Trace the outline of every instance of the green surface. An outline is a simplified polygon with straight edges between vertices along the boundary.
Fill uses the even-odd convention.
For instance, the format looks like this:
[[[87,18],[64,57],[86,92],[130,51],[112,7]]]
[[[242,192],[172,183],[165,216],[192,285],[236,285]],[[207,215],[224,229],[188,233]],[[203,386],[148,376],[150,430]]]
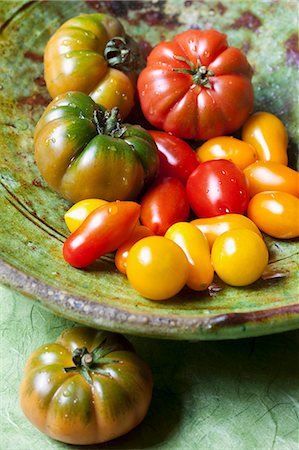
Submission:
[[[124,437],[102,445],[81,448],[106,449],[217,450],[297,450],[299,438],[299,360],[298,355],[299,331],[270,336],[231,341],[193,343],[128,337],[138,352],[151,366],[154,378],[153,398],[148,414],[142,424]],[[23,415],[19,407],[18,390],[25,362],[33,350],[41,345],[55,340],[63,329],[70,327],[73,323],[53,315],[13,291],[2,288],[0,292],[0,306],[1,360],[0,387],[1,415],[0,424],[1,450],[34,450],[79,449],[79,447],[65,445],[52,440],[42,434],[31,425]]]
[[[292,45],[297,23],[294,11],[295,2],[213,2],[187,2],[185,8],[182,0],[163,2],[85,2],[81,1],[61,2],[20,2],[20,8],[16,8],[16,2],[0,2],[1,29],[0,48],[2,69],[0,73],[0,151],[1,167],[0,206],[3,217],[2,232],[0,236],[1,280],[29,296],[58,314],[85,324],[138,335],[179,339],[211,339],[234,338],[267,334],[299,328],[298,279],[298,242],[267,240],[270,252],[269,274],[277,278],[261,280],[248,288],[231,288],[222,284],[215,290],[199,294],[185,289],[173,299],[163,302],[152,302],[141,297],[130,287],[125,277],[116,271],[112,258],[104,258],[97,264],[84,271],[76,270],[65,263],[62,257],[62,245],[68,233],[62,218],[69,205],[48,188],[38,171],[33,158],[33,134],[35,125],[49,99],[43,80],[42,56],[44,47],[50,35],[68,18],[81,12],[106,11],[119,14],[126,28],[139,42],[142,47],[153,45],[161,39],[171,38],[174,34],[191,26],[206,28],[214,27],[228,34],[230,43],[243,48],[255,69],[254,84],[256,95],[256,108],[270,111],[276,114],[286,123],[290,138],[289,154],[291,163],[295,164],[298,154],[296,146],[297,102],[296,91],[296,48]]]

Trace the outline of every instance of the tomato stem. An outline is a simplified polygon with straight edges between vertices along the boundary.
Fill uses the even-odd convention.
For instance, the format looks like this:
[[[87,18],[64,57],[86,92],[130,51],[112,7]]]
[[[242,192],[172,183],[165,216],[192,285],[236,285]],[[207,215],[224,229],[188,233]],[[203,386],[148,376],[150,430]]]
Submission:
[[[119,112],[119,109],[116,107],[114,107],[110,110],[112,111],[100,109],[94,111],[93,117],[96,128],[99,135],[109,135],[113,137],[120,137],[126,132],[126,127],[122,123]]]
[[[100,363],[101,364],[121,363],[121,361],[107,357],[106,356],[117,348],[112,346],[106,347],[105,346],[106,339],[90,353],[88,351],[86,347],[81,348],[77,348],[73,351],[72,358],[74,365],[75,366],[64,368],[65,373],[72,372],[77,372],[81,374],[86,380],[90,384],[94,383],[90,375],[90,372],[98,373],[103,375],[110,376],[109,372],[106,372],[104,368],[99,367]]]
[[[104,50],[104,56],[109,66],[119,69],[125,72],[129,72],[133,71],[138,70],[144,66],[144,60],[142,56],[139,48],[137,44],[131,37],[127,36],[117,36],[107,42],[106,46]]]
[[[206,66],[201,65],[199,58],[197,61],[197,66],[191,61],[184,57],[178,55],[174,55],[175,59],[185,62],[191,68],[189,69],[174,68],[173,71],[180,73],[188,74],[192,76],[193,82],[198,85],[211,89],[212,87],[208,76],[214,76],[214,72],[210,71]]]

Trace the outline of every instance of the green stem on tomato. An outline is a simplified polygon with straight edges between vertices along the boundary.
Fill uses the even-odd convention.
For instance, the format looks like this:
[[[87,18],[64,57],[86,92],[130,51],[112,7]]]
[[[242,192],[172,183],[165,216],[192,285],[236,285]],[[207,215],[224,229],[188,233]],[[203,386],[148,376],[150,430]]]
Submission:
[[[173,71],[180,73],[188,74],[192,76],[193,82],[198,85],[211,89],[212,87],[209,78],[209,76],[214,76],[214,72],[210,71],[206,66],[201,65],[200,60],[197,61],[197,68],[194,63],[186,58],[182,57],[183,56],[174,55],[175,59],[185,62],[191,68],[189,69],[174,68]]]

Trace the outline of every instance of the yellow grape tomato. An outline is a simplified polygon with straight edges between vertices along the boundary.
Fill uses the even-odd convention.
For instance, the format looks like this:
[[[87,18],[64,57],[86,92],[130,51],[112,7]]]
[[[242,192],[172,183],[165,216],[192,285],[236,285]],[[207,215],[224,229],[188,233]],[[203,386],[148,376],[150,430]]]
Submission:
[[[254,222],[247,217],[240,214],[235,214],[231,213],[209,218],[199,218],[190,222],[194,225],[205,235],[209,243],[210,247],[212,247],[217,237],[227,231],[235,229],[244,228],[249,229],[261,236],[261,234],[258,228]]]
[[[64,218],[66,224],[69,230],[73,232],[78,228],[91,212],[97,208],[107,203],[107,201],[100,199],[86,199],[80,201],[76,203],[65,213]]]
[[[288,161],[287,151],[288,139],[286,128],[279,118],[268,112],[257,112],[249,117],[243,126],[242,131],[242,140],[252,145],[256,150],[258,155],[257,159],[264,161],[272,161],[287,165]]]
[[[170,227],[166,232],[165,237],[171,240],[181,247],[187,257],[189,265],[189,273],[187,281],[187,286],[194,290],[199,291],[206,290],[213,281],[214,271],[211,261],[210,248],[207,239],[201,231],[193,224],[186,222],[178,222]]]
[[[229,285],[234,286],[246,286],[258,280],[263,273],[268,263],[269,256],[267,246],[261,237],[251,230],[245,229],[234,229],[224,233],[216,239],[211,252],[214,269],[220,279]]]
[[[249,218],[265,233],[273,237],[280,239],[289,239],[299,237],[299,199],[295,196],[286,192],[274,191],[265,191],[257,194],[250,200],[247,212]]]
[[[220,159],[224,159],[228,160],[232,162],[236,165],[243,170],[245,168],[257,160],[257,153],[254,147],[250,144],[239,139],[235,138],[231,136],[220,136],[211,139],[203,143],[197,150],[197,156],[200,162],[204,162],[209,160]]]
[[[189,267],[187,259],[183,251],[177,244],[162,236],[150,236],[142,239],[133,245],[129,252],[127,260],[127,276],[130,283],[135,290],[143,296],[152,300],[165,300],[177,294],[185,285],[188,278]]]
[[[271,161],[258,161],[248,166],[244,171],[244,173],[248,182],[249,189],[249,193],[251,197],[260,192],[272,190],[287,192],[298,197],[299,195],[299,174],[298,172],[283,164]]]

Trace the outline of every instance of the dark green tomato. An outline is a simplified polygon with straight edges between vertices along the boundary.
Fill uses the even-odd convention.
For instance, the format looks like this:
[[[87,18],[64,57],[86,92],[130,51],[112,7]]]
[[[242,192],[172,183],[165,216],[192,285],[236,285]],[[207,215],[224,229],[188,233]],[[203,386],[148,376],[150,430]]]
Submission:
[[[150,404],[152,392],[152,376],[149,367],[134,351],[130,343],[122,335],[81,327],[74,327],[63,332],[55,343],[44,345],[33,352],[26,364],[24,378],[20,387],[21,406],[26,416],[39,430],[53,438],[69,444],[83,445],[100,443],[112,439],[128,432],[142,421]]]
[[[151,136],[140,126],[121,123],[116,108],[110,112],[98,105],[88,95],[77,92],[70,92],[57,97],[49,105],[44,112],[36,127],[34,139],[36,163],[42,175],[52,189],[74,203],[87,198],[101,198],[109,201],[120,200],[134,200],[147,182],[156,176],[159,166],[159,162],[156,144]]]

